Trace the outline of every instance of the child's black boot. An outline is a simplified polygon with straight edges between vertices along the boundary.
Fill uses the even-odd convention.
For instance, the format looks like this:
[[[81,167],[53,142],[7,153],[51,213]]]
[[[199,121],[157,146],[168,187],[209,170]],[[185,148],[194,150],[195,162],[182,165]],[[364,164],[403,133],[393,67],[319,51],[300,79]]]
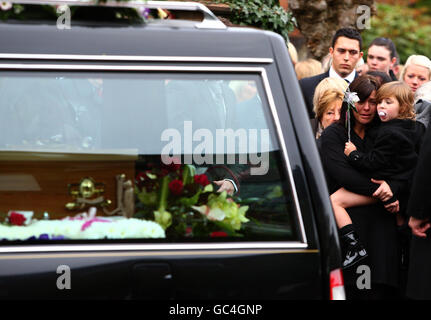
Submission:
[[[350,224],[340,229],[340,233],[342,242],[342,261],[343,259],[342,265],[343,269],[347,268],[355,264],[359,261],[367,257],[367,253],[365,249],[354,230],[352,224]]]

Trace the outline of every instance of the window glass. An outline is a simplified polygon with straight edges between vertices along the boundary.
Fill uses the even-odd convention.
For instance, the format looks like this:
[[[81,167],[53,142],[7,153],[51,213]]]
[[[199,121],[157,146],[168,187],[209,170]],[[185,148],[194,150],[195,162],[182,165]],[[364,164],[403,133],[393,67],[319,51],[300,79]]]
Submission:
[[[258,74],[142,72],[129,73],[117,72],[90,73],[56,72],[2,72],[0,76],[0,174],[0,240],[0,244],[12,241],[108,241],[123,239],[138,241],[232,241],[301,240],[297,230],[296,211],[291,188],[278,143],[262,82]]]

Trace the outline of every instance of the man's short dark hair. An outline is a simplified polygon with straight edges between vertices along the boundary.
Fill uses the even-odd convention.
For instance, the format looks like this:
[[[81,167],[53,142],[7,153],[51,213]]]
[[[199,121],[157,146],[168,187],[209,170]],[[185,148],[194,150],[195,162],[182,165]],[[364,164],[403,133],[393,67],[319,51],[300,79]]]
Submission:
[[[382,46],[389,50],[391,59],[398,56],[395,45],[391,39],[386,38],[382,37],[378,37],[373,40],[369,46],[369,48],[374,45],[377,46]]]
[[[351,28],[342,28],[338,30],[337,30],[332,40],[332,48],[334,48],[336,42],[339,37],[345,37],[351,39],[358,40],[359,42],[359,47],[361,52],[362,50],[362,38],[358,30]]]

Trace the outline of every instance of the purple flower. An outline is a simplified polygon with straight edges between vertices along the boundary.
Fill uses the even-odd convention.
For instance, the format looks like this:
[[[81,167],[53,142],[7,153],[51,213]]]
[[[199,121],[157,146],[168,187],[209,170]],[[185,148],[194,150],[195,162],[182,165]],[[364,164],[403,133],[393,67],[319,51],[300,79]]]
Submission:
[[[149,18],[150,11],[149,8],[138,7],[140,8],[138,10],[142,17],[146,20]]]
[[[60,235],[61,236],[53,236],[52,235],[51,240],[62,240],[67,239],[65,237]]]
[[[65,237],[61,235],[59,236],[51,236],[48,234],[47,234],[43,233],[45,234],[40,234],[38,237],[34,236],[31,237],[27,239],[27,241],[32,240],[64,240],[65,238]]]

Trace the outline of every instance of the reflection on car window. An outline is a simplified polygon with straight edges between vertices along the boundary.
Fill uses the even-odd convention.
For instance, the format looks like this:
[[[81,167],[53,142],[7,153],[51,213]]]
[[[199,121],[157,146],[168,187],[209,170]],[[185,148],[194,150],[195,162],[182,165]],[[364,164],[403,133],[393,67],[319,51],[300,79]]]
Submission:
[[[70,73],[16,72],[0,74],[0,125],[3,133],[0,138],[0,239],[35,241],[42,239],[60,240],[91,239],[138,239],[220,241],[224,239],[246,241],[299,240],[293,197],[261,79],[255,74],[139,73]]]

